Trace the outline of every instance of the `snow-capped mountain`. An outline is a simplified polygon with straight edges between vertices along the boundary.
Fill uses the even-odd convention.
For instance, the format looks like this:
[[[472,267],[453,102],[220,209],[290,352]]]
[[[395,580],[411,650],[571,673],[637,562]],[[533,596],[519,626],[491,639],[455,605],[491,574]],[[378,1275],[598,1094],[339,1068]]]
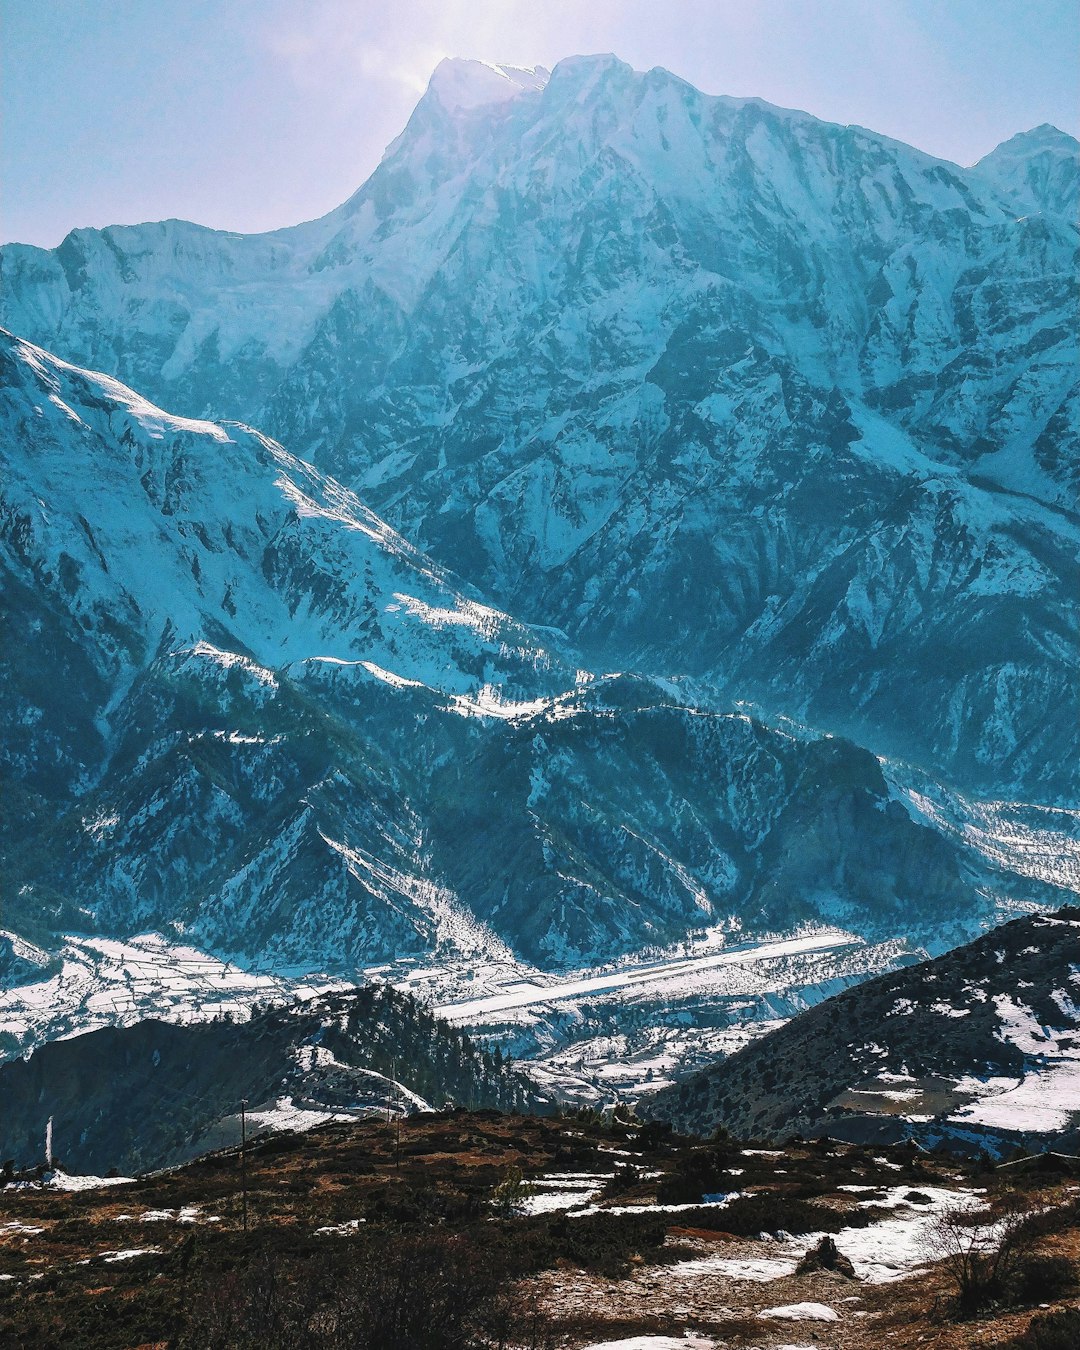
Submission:
[[[312,960],[324,939],[338,950],[370,941],[380,950],[421,921],[430,935],[454,908],[440,894],[392,868],[419,849],[408,802],[395,800],[371,725],[343,730],[301,690],[308,663],[344,671],[355,692],[416,690],[466,716],[490,701],[549,694],[575,679],[527,630],[464,594],[343,489],[246,427],[173,419],[112,380],[70,366],[5,335],[0,361],[4,397],[2,514],[6,641],[3,667],[4,760],[11,791],[23,800],[6,827],[26,881],[15,907],[33,915],[49,909],[51,879],[61,908],[77,918],[76,895],[93,892],[93,913],[129,929],[142,918],[182,920],[211,875],[240,894],[218,910],[219,939],[250,947],[252,935],[232,912],[239,903],[266,932],[281,930],[280,906],[304,893],[319,930],[305,935]],[[320,831],[317,806],[326,797],[349,817],[356,844],[365,829],[378,840],[379,865],[365,870],[346,845]],[[373,919],[347,900],[354,891],[380,910]]]
[[[739,1132],[783,1138],[796,1131],[883,1142],[909,1137],[1001,1153],[1023,1141],[1075,1148],[1080,1133],[1080,909],[1072,905],[1052,914],[1017,919],[931,961],[879,976],[822,1003],[731,1057],[654,1096],[647,1109],[685,1128],[706,1134],[719,1124]]]
[[[0,743],[7,813],[2,841],[10,894],[4,920],[22,938],[51,946],[58,932],[178,932],[203,949],[305,970],[352,970],[368,961],[440,951],[462,960],[525,957],[550,965],[595,962],[720,926],[766,933],[818,922],[869,935],[959,939],[1002,902],[1043,900],[1068,879],[1052,865],[1022,867],[1000,843],[997,857],[970,829],[970,808],[941,784],[909,783],[861,747],[695,702],[688,681],[589,672],[545,635],[485,606],[365,509],[352,493],[243,425],[188,421],[162,412],[109,377],[86,372],[6,335],[0,359],[3,402],[0,556],[5,600]],[[1007,813],[987,837],[1019,836]],[[1053,832],[1030,829],[1036,855]],[[36,974],[15,943],[22,980]]]
[[[5,323],[68,358],[114,373],[189,416],[243,416],[352,487],[381,515],[512,614],[566,631],[593,667],[695,675],[724,699],[743,698],[909,759],[974,790],[1069,801],[1078,747],[1072,585],[1077,556],[1076,141],[1046,126],[1016,137],[966,170],[860,128],[836,126],[753,100],[708,97],[662,70],[638,73],[611,57],[562,61],[552,73],[444,61],[405,130],[355,197],[322,220],[251,238],[177,222],[74,232],[53,252],[12,245],[0,252]]]

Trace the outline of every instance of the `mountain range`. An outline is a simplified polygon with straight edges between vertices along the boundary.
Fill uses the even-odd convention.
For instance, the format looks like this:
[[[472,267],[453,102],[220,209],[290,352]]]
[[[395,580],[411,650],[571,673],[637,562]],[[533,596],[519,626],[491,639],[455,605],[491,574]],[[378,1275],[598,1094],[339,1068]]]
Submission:
[[[699,677],[725,706],[740,698],[918,763],[970,791],[1070,803],[1077,728],[1073,617],[1066,599],[1077,555],[1077,142],[1049,126],[1015,137],[967,171],[860,128],[842,127],[756,101],[708,97],[660,69],[640,74],[611,57],[564,60],[551,74],[444,61],[405,130],[358,193],[322,220],[261,236],[228,235],[180,222],[74,232],[53,252],[12,245],[0,252],[1,322],[64,358],[114,375],[184,416],[246,419],[354,490],[397,529],[518,619],[564,630],[590,666]]]
[[[762,932],[841,919],[869,934],[929,933],[952,921],[977,925],[988,908],[980,882],[1016,899],[1041,893],[1041,881],[1016,875],[902,802],[875,756],[845,740],[771,726],[742,713],[698,707],[675,682],[581,670],[544,631],[527,629],[475,599],[365,509],[353,494],[243,426],[174,419],[109,379],[74,368],[17,339],[6,339],[0,370],[9,415],[2,489],[7,624],[3,703],[10,811],[5,823],[10,922],[32,941],[66,928],[126,934],[173,927],[216,953],[333,969],[418,951],[474,957],[502,951],[557,965],[609,958],[730,919]]]
[[[1005,913],[1059,903],[1078,887],[1077,515],[1077,142],[1048,126],[1019,136],[965,170],[878,135],[749,100],[708,97],[663,71],[640,73],[608,57],[570,59],[549,72],[446,61],[378,169],[350,200],[321,220],[254,237],[177,222],[73,231],[57,249],[0,248],[0,579],[0,758],[7,967],[16,981],[36,980],[64,933],[164,933],[241,964],[345,973],[401,958],[587,967],[683,941],[702,928],[760,935],[834,924],[874,941],[901,937],[939,952]]]

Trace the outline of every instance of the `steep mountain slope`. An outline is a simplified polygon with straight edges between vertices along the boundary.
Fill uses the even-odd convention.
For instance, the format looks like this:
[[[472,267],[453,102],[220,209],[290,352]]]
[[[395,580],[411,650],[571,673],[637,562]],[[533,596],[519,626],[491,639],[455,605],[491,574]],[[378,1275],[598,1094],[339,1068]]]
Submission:
[[[648,1113],[672,1120],[677,1126],[707,1133],[720,1124],[737,1132],[781,1137],[795,1132],[824,1133],[852,1139],[942,1138],[1000,1152],[1020,1141],[1080,1142],[1080,909],[1067,907],[1054,914],[1017,919],[934,960],[877,977],[824,1002],[726,1060],[657,1095],[648,1103]]]
[[[966,171],[859,128],[841,128],[755,101],[707,97],[661,70],[639,75],[611,57],[562,61],[550,76],[448,61],[371,180],[322,221],[249,239],[175,222],[74,233],[53,253],[11,245],[0,253],[6,323],[68,356],[110,370],[187,412],[248,416],[362,493],[378,511],[516,615],[566,630],[593,665],[698,675],[723,699],[745,698],[920,763],[970,788],[1055,802],[1073,798],[1076,743],[1075,621],[1068,601],[1077,555],[1076,142],[1050,127],[1020,135]]]
[[[109,379],[75,369],[16,339],[5,339],[0,551],[5,599],[0,750],[7,927],[48,947],[58,932],[178,932],[207,951],[306,970],[350,971],[372,960],[433,953],[582,965],[722,924],[754,933],[838,921],[859,934],[940,942],[968,933],[1004,900],[1046,900],[1065,876],[1020,870],[966,838],[964,806],[938,783],[906,797],[865,749],[696,704],[691,684],[622,675],[594,676],[551,650],[543,636],[472,600],[336,484],[246,427],[172,419]]]
[[[3,831],[16,886],[15,917],[51,916],[52,928],[76,918],[75,879],[62,873],[54,891],[33,892],[70,849],[75,865],[92,865],[92,841],[105,842],[121,818],[92,808],[86,795],[111,768],[140,845],[113,858],[94,905],[104,917],[122,910],[125,927],[151,912],[163,923],[202,871],[254,872],[260,837],[295,874],[272,878],[277,901],[300,892],[380,909],[355,921],[382,945],[419,925],[431,935],[440,897],[413,894],[399,912],[394,902],[403,888],[358,882],[316,829],[305,791],[334,788],[334,720],[309,710],[301,697],[277,699],[275,669],[295,662],[352,663],[357,679],[374,684],[413,682],[468,710],[493,679],[504,697],[558,687],[553,658],[519,625],[451,589],[439,572],[339,487],[248,429],[171,418],[110,379],[74,369],[25,344],[5,337],[0,369],[5,398],[2,504],[4,586],[3,755],[8,787]],[[381,780],[377,746],[356,733],[350,752],[354,813],[378,835],[385,865],[415,851],[405,803],[394,803]],[[168,708],[188,705],[192,746],[178,754]],[[215,703],[253,725],[213,724]],[[246,759],[229,794],[226,760]],[[257,709],[271,703],[278,724],[259,726]],[[168,841],[164,860],[148,845],[151,835]],[[277,763],[273,747],[291,731],[290,747]],[[236,922],[223,914],[220,923],[238,937]],[[170,894],[163,917],[153,899]],[[322,923],[337,918],[327,903]]]
[[[324,1120],[423,1109],[428,1100],[440,1106],[449,1098],[471,1107],[538,1107],[543,1105],[527,1080],[506,1068],[408,997],[386,986],[370,986],[357,991],[266,1009],[244,1023],[217,1021],[184,1026],[148,1020],[126,1028],[106,1028],[43,1046],[29,1057],[0,1067],[0,1088],[6,1105],[0,1125],[0,1155],[25,1166],[41,1160],[46,1120],[52,1116],[55,1158],[70,1170],[104,1175],[111,1167],[125,1172],[170,1165],[239,1140],[241,1102],[246,1100],[250,1128],[308,1128]]]

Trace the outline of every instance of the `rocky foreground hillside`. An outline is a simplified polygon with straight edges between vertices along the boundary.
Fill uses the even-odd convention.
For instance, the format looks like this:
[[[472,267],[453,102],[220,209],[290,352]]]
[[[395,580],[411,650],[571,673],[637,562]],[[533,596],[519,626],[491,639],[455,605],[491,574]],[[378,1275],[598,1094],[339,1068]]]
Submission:
[[[1071,906],[1052,914],[1018,919],[936,959],[876,977],[823,1002],[738,1053],[650,1099],[648,1113],[700,1134],[722,1127],[743,1135],[826,1134],[849,1139],[946,1141],[954,1148],[1004,1153],[1021,1142],[1080,1151],[1080,909]]]
[[[302,1136],[278,1136],[222,1152],[163,1174],[102,1182],[63,1174],[0,1191],[0,1340],[30,1350],[77,1344],[80,1350],[122,1350],[152,1344],[165,1350],[380,1350],[409,1346],[422,1350],[538,1350],[555,1345],[571,1350],[768,1350],[812,1344],[822,1350],[990,1346],[1020,1350],[1072,1347],[1077,1323],[1075,1269],[1080,1243],[1074,1178],[1039,1169],[990,1171],[905,1149],[792,1144],[781,1150],[748,1143],[703,1144],[623,1121],[456,1112],[415,1117],[396,1129],[379,1120],[325,1126]],[[973,1225],[959,1230],[993,1246],[1004,1222],[1021,1223],[1024,1236],[994,1282],[965,1304],[933,1236],[958,1217]]]

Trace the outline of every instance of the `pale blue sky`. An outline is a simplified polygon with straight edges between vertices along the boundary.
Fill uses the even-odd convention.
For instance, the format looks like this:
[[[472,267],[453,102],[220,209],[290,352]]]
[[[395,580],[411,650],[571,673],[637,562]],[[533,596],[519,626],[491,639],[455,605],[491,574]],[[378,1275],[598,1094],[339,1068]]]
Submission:
[[[612,51],[640,69],[662,65],[708,92],[760,97],[835,121],[860,123],[961,163],[970,163],[1018,130],[1049,121],[1075,134],[1079,131],[1080,0],[576,0],[39,0],[0,0],[0,238],[54,245],[74,226],[132,222],[178,216],[237,231],[266,229],[317,216],[345,199],[373,169],[387,143],[400,131],[442,54],[548,67],[565,55]]]

